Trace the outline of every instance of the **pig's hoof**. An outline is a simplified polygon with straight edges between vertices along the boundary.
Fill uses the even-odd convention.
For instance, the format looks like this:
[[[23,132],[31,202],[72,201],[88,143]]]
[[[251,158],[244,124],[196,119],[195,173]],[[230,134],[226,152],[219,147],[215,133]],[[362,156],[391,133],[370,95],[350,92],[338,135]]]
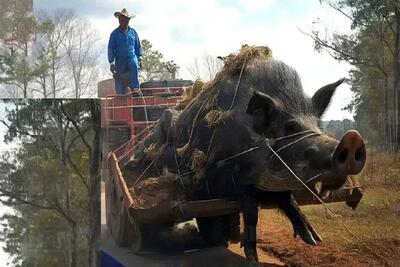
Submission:
[[[323,242],[323,240],[320,236],[315,230],[311,228],[310,230],[313,237],[317,242]]]
[[[256,265],[258,262],[258,257],[257,253],[256,248],[246,248],[246,245],[244,250],[245,252],[246,258],[251,264],[255,263]]]
[[[312,232],[306,228],[301,227],[301,228],[296,227],[294,230],[294,235],[295,237],[300,236],[305,243],[311,245],[317,245],[317,243],[313,236]],[[320,238],[319,235],[318,237]]]
[[[247,258],[248,261],[250,266],[258,266],[258,261],[254,256],[250,258]]]

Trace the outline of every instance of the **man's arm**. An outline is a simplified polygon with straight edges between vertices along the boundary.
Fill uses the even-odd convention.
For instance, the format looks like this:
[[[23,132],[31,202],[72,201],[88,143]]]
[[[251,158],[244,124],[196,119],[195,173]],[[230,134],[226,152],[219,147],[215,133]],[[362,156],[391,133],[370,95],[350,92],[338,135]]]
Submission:
[[[142,67],[142,52],[140,40],[138,35],[136,31],[135,32],[136,37],[135,40],[135,53],[138,59],[140,67]]]
[[[114,62],[115,56],[115,42],[114,35],[115,34],[111,33],[108,45],[108,60],[110,64]]]

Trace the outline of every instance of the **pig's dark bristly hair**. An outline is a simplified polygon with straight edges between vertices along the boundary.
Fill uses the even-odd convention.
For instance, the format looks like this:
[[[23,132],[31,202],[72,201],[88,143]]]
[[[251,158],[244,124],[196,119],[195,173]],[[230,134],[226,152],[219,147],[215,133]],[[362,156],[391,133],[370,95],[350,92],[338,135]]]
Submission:
[[[271,59],[271,54],[269,48],[251,47],[246,46],[244,50],[229,58],[223,70],[192,99],[185,99],[187,104],[179,106],[184,110],[175,112],[175,116],[172,121],[170,116],[162,116],[159,123],[161,129],[168,129],[175,134],[169,134],[165,131],[157,130],[144,140],[144,146],[139,146],[133,164],[136,169],[144,169],[151,161],[145,156],[145,148],[155,143],[163,143],[156,145],[163,150],[156,153],[159,157],[155,159],[155,163],[144,178],[160,174],[166,168],[173,173],[182,173],[193,172],[192,168],[195,158],[194,153],[199,151],[205,154],[206,159],[202,165],[204,169],[194,175],[196,179],[191,188],[194,193],[197,189],[202,196],[190,193],[194,197],[217,197],[229,194],[241,194],[244,185],[253,183],[257,176],[262,172],[269,154],[269,150],[261,144],[262,136],[254,130],[252,117],[245,112],[256,90],[273,98],[278,103],[285,114],[300,115],[308,116],[311,111],[311,101],[304,94],[299,76],[295,70],[279,60]],[[256,146],[261,146],[262,148],[237,159],[224,166],[217,168],[214,164],[218,161]],[[220,114],[223,119],[213,120],[218,122],[210,124],[210,116]],[[229,116],[224,116],[225,112],[229,112]]]
[[[254,84],[255,88],[266,94],[271,96],[280,101],[283,106],[283,110],[290,112],[288,113],[310,112],[310,101],[305,97],[299,75],[294,69],[281,61],[272,59],[272,60],[262,62],[262,64],[258,64],[249,71],[249,78]]]

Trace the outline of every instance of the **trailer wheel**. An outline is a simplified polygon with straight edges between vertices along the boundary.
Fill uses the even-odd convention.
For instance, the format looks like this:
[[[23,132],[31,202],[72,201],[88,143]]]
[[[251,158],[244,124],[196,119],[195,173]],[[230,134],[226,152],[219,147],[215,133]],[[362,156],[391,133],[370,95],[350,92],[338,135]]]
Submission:
[[[122,197],[117,189],[113,183],[110,183],[106,191],[107,199],[106,206],[107,204],[107,225],[108,223],[110,233],[117,245],[121,247],[125,247],[129,246],[129,241],[128,237],[130,232],[133,231],[129,228],[132,228],[130,224],[128,215],[124,209],[123,204]]]
[[[228,229],[227,235],[231,243],[237,243],[241,241],[240,226],[240,214],[235,214],[226,216],[227,217],[228,225]]]
[[[135,253],[137,253],[143,250],[144,245],[143,238],[143,227],[136,221],[134,217],[131,217],[130,225],[131,225],[130,231],[129,234],[129,245],[131,250]]]
[[[196,218],[196,219],[200,234],[209,246],[221,246],[228,247],[228,242],[227,244],[228,239],[226,234],[227,232],[227,226],[225,218],[222,215],[217,217],[212,217]]]
[[[106,186],[106,194],[107,202],[106,200],[107,216],[107,223],[110,233],[114,240],[116,244],[120,247],[130,247],[135,253],[139,252],[142,248],[142,235],[141,226],[131,213],[131,218],[129,218],[128,211],[123,205],[123,201],[122,194],[118,189],[112,180],[108,180]]]

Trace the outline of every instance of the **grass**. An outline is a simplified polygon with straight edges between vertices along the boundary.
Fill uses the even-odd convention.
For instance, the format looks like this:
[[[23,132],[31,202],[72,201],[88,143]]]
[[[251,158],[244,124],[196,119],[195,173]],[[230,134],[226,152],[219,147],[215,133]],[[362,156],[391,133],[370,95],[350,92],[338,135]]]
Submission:
[[[322,247],[315,249],[308,246],[303,246],[302,242],[294,241],[290,238],[291,226],[287,219],[281,212],[274,210],[263,210],[260,215],[260,221],[264,221],[272,227],[265,230],[263,234],[267,240],[276,232],[282,237],[280,242],[270,242],[267,247],[271,247],[271,251],[293,251],[293,255],[285,255],[281,258],[287,263],[304,266],[313,265],[332,266],[328,264],[334,254],[335,260],[332,264],[339,264],[338,259],[342,259],[341,265],[360,266],[365,264],[371,266],[385,265],[396,266],[400,261],[400,162],[384,152],[370,150],[368,155],[369,159],[363,172],[358,178],[364,189],[364,197],[354,211],[344,203],[327,204],[339,216],[338,220],[333,216],[321,205],[305,206],[301,208],[310,222],[323,239]],[[342,225],[339,220],[350,230],[351,234]],[[312,258],[317,253],[318,257]]]
[[[386,152],[370,148],[367,152],[367,160],[366,165],[363,170],[359,177],[363,185],[372,187],[376,186],[378,187],[385,186],[392,187],[390,186],[400,187],[400,161],[399,156],[392,155]]]
[[[321,234],[324,239],[343,245],[350,245],[354,243],[358,243],[362,240],[383,239],[395,239],[400,240],[400,188],[366,188],[365,195],[355,211],[352,210],[343,203],[330,204],[330,206],[340,218],[336,219],[332,216],[327,216],[324,206],[307,206],[302,209],[314,226]],[[348,233],[338,220],[342,221],[355,236]]]
[[[358,207],[354,211],[344,203],[338,203],[328,204],[331,209],[340,217],[336,219],[321,205],[303,206],[302,209],[313,226],[321,235],[324,240],[331,241],[343,245],[347,245],[356,242],[360,239],[371,239],[384,238],[400,240],[400,187],[396,188],[370,188],[365,190],[365,194]],[[290,225],[286,218],[281,212],[274,210],[264,210],[261,216],[265,217],[266,221],[273,221]],[[352,237],[341,224],[339,220],[343,222],[356,237]]]

